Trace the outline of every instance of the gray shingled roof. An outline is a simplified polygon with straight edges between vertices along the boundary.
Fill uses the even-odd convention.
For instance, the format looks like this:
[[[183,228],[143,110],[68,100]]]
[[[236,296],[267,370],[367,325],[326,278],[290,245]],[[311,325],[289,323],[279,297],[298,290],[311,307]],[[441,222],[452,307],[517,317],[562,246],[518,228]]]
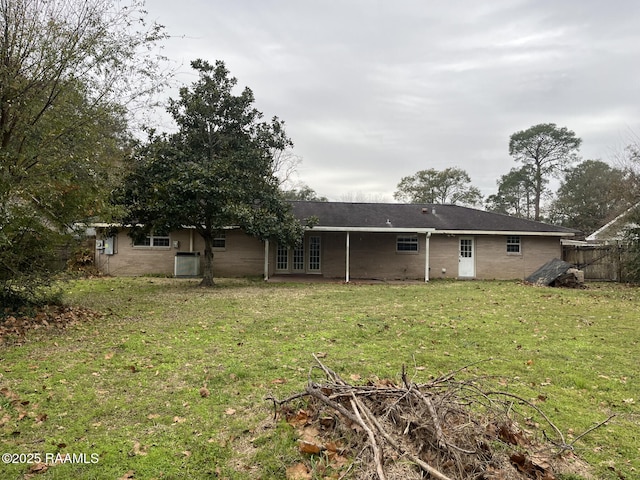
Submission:
[[[319,219],[317,226],[343,228],[347,227],[364,228],[381,228],[389,227],[400,228],[433,228],[437,231],[483,231],[526,232],[557,235],[561,234],[572,235],[578,231],[562,227],[456,205],[428,204],[357,203],[335,202],[291,201],[293,212],[300,219],[314,216]]]

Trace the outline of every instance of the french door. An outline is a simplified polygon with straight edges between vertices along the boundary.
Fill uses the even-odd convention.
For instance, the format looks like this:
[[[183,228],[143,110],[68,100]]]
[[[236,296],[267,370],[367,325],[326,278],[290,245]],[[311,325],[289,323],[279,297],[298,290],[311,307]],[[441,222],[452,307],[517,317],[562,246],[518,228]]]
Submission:
[[[276,256],[276,273],[321,273],[321,240],[319,236],[309,236],[301,245],[291,248],[281,245],[277,245]]]

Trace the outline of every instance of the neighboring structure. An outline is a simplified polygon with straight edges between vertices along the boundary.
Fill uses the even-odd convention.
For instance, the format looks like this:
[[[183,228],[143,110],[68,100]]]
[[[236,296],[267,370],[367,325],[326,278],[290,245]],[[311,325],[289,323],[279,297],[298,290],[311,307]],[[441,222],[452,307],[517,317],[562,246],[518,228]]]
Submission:
[[[632,216],[637,216],[637,211],[640,206],[640,204],[636,204],[629,208],[609,222],[599,229],[586,237],[585,241],[592,243],[608,244],[624,242],[625,230],[630,227],[638,227],[631,219]]]
[[[584,241],[563,240],[563,259],[584,271],[585,279],[589,280],[610,281],[627,281],[629,276],[625,268],[628,245],[625,236],[625,230],[630,227],[638,227],[631,219],[638,214],[636,209],[640,208],[640,204],[635,204],[596,231],[586,237]]]
[[[292,201],[294,214],[301,219],[314,216],[320,221],[306,232],[303,243],[298,248],[288,248],[253,238],[230,226],[214,243],[214,272],[217,277],[261,275],[266,279],[276,275],[319,275],[335,279],[424,280],[435,278],[483,279],[523,279],[549,260],[562,255],[560,239],[575,236],[575,230],[455,205],[320,202]],[[105,273],[115,275],[172,274],[179,276],[197,275],[199,255],[203,252],[204,243],[194,229],[187,228],[164,235],[151,235],[141,244],[134,244],[124,227],[114,238],[101,239],[98,232],[96,264]],[[106,231],[107,225],[96,225]]]

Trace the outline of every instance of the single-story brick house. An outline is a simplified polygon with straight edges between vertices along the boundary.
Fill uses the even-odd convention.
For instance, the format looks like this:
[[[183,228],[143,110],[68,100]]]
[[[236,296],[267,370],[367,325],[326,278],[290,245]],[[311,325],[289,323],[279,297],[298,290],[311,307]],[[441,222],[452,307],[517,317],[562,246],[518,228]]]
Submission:
[[[437,278],[481,279],[523,279],[549,260],[562,256],[561,239],[572,237],[578,232],[571,229],[455,205],[293,201],[292,208],[298,218],[317,217],[319,223],[306,231],[303,243],[298,248],[290,248],[256,239],[231,226],[214,242],[214,275],[219,276],[251,276],[314,275],[339,279],[422,280]],[[164,235],[150,235],[143,242],[134,243],[123,227],[116,236],[104,239],[102,233],[110,226],[97,224],[97,239],[96,264],[104,273],[115,275],[174,274],[178,276],[197,276],[204,243],[193,228],[187,228]]]

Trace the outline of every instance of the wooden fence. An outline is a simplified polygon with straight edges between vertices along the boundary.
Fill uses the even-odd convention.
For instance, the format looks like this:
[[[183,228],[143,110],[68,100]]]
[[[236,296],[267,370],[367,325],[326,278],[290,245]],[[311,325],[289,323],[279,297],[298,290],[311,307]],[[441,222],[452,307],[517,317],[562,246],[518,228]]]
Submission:
[[[598,281],[611,281],[622,282],[627,281],[628,276],[625,271],[625,256],[627,253],[627,249],[626,245],[619,243],[613,244],[592,244],[570,245],[563,245],[563,260],[574,265],[584,272],[585,280]]]

